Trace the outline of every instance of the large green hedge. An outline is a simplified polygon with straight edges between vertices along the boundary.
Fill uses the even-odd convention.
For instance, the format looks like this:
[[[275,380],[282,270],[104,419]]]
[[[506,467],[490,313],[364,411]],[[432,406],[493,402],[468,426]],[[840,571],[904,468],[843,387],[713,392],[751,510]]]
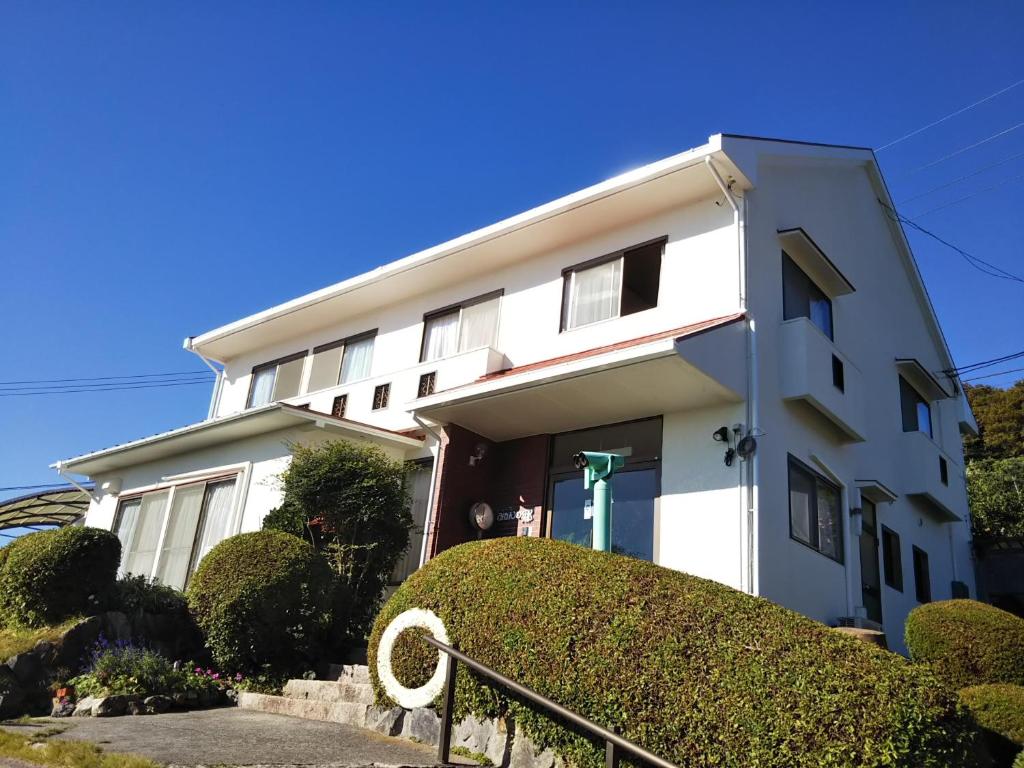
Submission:
[[[111,596],[120,559],[121,546],[117,537],[108,531],[90,527],[67,527],[37,532],[20,537],[5,547],[0,570],[0,624],[22,627],[36,627],[57,623],[76,615],[87,615],[103,608]]]
[[[969,709],[977,722],[988,733],[990,751],[1000,764],[1009,765],[1012,760],[1024,747],[1024,687],[1007,684],[986,684],[966,688],[960,691],[961,702]]]
[[[330,623],[335,578],[324,559],[311,545],[292,535],[276,531],[261,531],[237,535],[221,542],[202,560],[187,589],[189,606],[206,637],[207,646],[222,669],[252,674],[267,673],[285,675],[304,671],[318,654]]]
[[[972,600],[951,600],[920,605],[908,615],[905,632],[906,645],[913,660],[929,664],[951,688],[960,689],[968,686],[992,683],[1024,684],[1024,620],[998,608]]]
[[[547,539],[503,538],[458,546],[428,563],[403,584],[382,609],[370,638],[371,672],[379,701],[387,700],[374,665],[381,632],[397,614],[414,607],[430,609],[443,618],[452,640],[467,654],[598,722],[681,766],[807,767],[836,766],[969,766],[969,747],[977,733],[953,693],[940,685],[931,672],[896,655],[845,636],[782,607],[715,583],[633,559]],[[459,678],[456,717],[512,715],[535,739],[577,764],[598,766],[603,760],[603,749],[462,673]],[[391,659],[405,685],[411,685],[410,668],[437,661],[430,653],[413,651],[414,641],[406,638]]]

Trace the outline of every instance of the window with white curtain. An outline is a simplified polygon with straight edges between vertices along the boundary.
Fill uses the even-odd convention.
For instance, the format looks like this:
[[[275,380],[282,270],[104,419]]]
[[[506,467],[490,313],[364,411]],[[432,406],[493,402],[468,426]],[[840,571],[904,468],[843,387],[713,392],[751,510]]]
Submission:
[[[610,254],[563,271],[563,285],[562,330],[567,330],[653,308],[658,304],[662,254],[666,240],[662,238],[654,241]]]
[[[424,320],[424,331],[421,353],[421,362],[436,360],[459,353],[495,345],[497,337],[501,293],[487,295],[427,315]]]
[[[122,543],[122,573],[142,576],[179,589],[183,588],[205,554],[217,543],[231,534],[235,493],[237,478],[184,484],[122,500],[116,517],[115,531]]]
[[[370,377],[376,331],[367,333],[330,343],[314,349],[307,391],[312,392]]]
[[[247,407],[257,407],[298,395],[300,387],[306,352],[304,351],[253,368]]]

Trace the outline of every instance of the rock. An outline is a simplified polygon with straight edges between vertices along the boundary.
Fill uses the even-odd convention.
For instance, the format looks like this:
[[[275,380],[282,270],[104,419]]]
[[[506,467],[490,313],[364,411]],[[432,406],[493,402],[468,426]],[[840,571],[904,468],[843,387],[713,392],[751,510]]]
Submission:
[[[209,707],[213,700],[213,694],[209,691],[205,689],[199,691],[197,697],[197,702],[200,707]]]
[[[173,702],[170,697],[162,695],[154,695],[144,699],[144,705],[148,713],[154,714],[158,714],[166,712],[171,708]]]
[[[388,736],[397,736],[402,732],[404,710],[400,707],[385,708],[367,707],[364,718],[364,727],[378,732]]]
[[[421,743],[435,746],[439,743],[441,722],[440,718],[434,709],[426,708],[416,708],[407,712],[404,717],[401,734],[402,737],[412,739]]]
[[[134,697],[128,699],[124,713],[136,716],[149,714],[147,708],[141,699]]]
[[[58,642],[58,649],[54,656],[51,666],[55,668],[61,667],[76,670],[81,668],[83,661],[98,638],[102,623],[99,617],[95,616],[86,619],[70,628]]]
[[[119,716],[124,714],[127,708],[129,701],[129,697],[122,695],[116,695],[97,699],[94,704],[92,713],[94,717],[100,717]]]
[[[233,705],[237,706],[238,702],[239,692],[232,688],[225,691],[225,697],[229,705]]]
[[[86,697],[78,701],[72,716],[78,717],[87,716],[91,716],[93,708],[96,702],[96,699],[92,697]]]
[[[44,670],[39,658],[33,650],[16,655],[7,660],[7,666],[21,683],[26,684],[33,684],[41,681]]]
[[[9,718],[21,716],[26,695],[22,685],[13,672],[6,666],[0,666],[0,718]]]
[[[119,641],[126,642],[131,641],[132,637],[132,626],[127,617],[124,613],[117,611],[112,611],[100,615],[100,619],[102,624],[102,633],[112,644]]]
[[[189,704],[188,696],[186,692],[179,692],[172,695],[173,706],[181,708],[187,708]]]
[[[64,700],[55,700],[51,710],[50,717],[56,718],[69,717],[76,711],[76,704],[65,698]]]
[[[508,760],[508,768],[555,768],[555,754],[550,750],[540,751],[531,739],[520,729],[516,727]]]

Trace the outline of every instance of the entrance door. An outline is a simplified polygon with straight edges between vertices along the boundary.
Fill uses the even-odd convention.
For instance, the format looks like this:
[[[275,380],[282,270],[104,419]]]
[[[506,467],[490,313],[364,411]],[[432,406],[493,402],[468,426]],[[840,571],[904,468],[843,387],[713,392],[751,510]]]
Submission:
[[[614,475],[612,482],[612,527],[611,545],[614,552],[650,561],[654,560],[654,533],[655,499],[658,494],[657,471],[652,468],[620,472]],[[582,471],[573,475],[553,478],[551,492],[551,537],[568,541],[587,547],[592,547],[593,521],[592,517],[593,489],[584,490]]]
[[[391,585],[398,585],[419,568],[422,543],[429,499],[433,463],[431,458],[414,463],[408,471],[406,481],[410,490],[413,525],[409,535],[409,544],[403,556],[396,565],[391,578]]]
[[[867,499],[862,499],[862,533],[860,539],[860,557],[862,588],[862,603],[866,609],[868,618],[880,624],[882,623],[881,587],[879,561],[879,545],[877,525],[877,512],[875,504]]]

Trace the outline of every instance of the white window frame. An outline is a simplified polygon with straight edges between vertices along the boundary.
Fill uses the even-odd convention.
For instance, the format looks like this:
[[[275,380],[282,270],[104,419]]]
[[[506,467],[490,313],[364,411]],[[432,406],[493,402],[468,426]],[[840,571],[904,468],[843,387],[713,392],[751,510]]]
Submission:
[[[499,289],[440,309],[425,313],[423,319],[423,330],[421,334],[421,342],[419,364],[426,364],[491,347],[497,343],[500,337],[502,308],[504,296],[504,289]],[[491,344],[460,351],[463,332],[463,312],[465,308],[492,300],[497,300],[497,316],[495,324],[494,336]],[[427,338],[427,323],[433,319],[454,313],[458,313],[458,332],[456,338],[455,351],[448,355],[429,359],[425,358]]]
[[[625,253],[619,256],[596,264],[571,269],[569,273],[568,299],[564,302],[564,315],[562,319],[562,333],[597,325],[615,320],[622,317],[622,294],[625,269],[624,259]],[[615,313],[607,318],[577,325],[569,325],[577,298],[576,291],[576,277],[578,273],[600,268],[616,262],[620,264],[618,272],[618,284],[616,288],[616,308]]]

